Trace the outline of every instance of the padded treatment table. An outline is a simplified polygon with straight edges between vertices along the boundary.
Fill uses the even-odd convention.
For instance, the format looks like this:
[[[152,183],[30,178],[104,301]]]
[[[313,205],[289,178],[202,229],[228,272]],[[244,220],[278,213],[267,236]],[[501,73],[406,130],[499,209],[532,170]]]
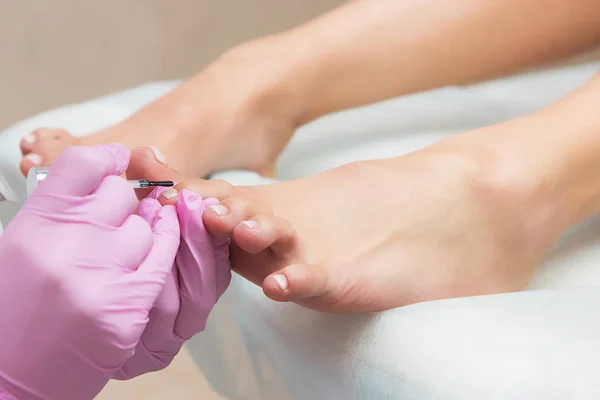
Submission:
[[[429,302],[368,315],[328,315],[304,309],[294,304],[279,304],[266,299],[259,288],[236,276],[209,319],[207,330],[188,343],[194,359],[215,388],[227,398],[249,400],[316,399],[337,400],[392,399],[600,399],[600,317],[600,290],[600,219],[595,217],[568,231],[540,266],[527,292]],[[290,179],[311,174],[354,160],[394,156],[411,152],[455,133],[525,114],[546,106],[585,82],[599,68],[596,62],[576,66],[562,67],[468,87],[452,87],[405,97],[329,116],[300,129],[278,164],[279,179]],[[62,127],[76,134],[86,134],[124,118],[140,107],[174,87],[176,82],[159,82],[95,100],[46,112],[20,123],[0,134],[0,170],[24,199],[24,181],[18,170],[20,137],[40,126]],[[269,184],[259,176],[241,171],[216,174],[237,185]],[[11,217],[0,215],[5,222]]]

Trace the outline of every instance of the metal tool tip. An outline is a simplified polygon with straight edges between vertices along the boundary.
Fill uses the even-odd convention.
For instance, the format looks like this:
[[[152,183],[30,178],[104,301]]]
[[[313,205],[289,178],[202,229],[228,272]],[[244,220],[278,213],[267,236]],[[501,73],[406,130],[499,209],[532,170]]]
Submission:
[[[157,187],[171,187],[175,186],[175,183],[172,181],[148,181],[148,186]]]

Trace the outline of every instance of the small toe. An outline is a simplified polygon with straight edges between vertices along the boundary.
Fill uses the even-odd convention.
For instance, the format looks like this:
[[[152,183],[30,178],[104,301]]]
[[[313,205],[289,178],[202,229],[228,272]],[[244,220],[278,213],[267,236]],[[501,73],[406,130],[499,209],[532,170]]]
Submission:
[[[66,148],[80,144],[80,140],[72,136],[66,131],[62,129],[42,128],[31,133],[22,139],[20,146],[24,156],[21,162],[20,167],[23,174],[26,175],[31,167],[42,165],[47,166],[52,164],[55,158],[63,152]]]
[[[263,290],[266,296],[276,301],[293,301],[320,297],[325,296],[329,296],[332,291],[330,281],[329,270],[323,266],[315,265],[298,265],[290,265],[266,277],[263,283]]]

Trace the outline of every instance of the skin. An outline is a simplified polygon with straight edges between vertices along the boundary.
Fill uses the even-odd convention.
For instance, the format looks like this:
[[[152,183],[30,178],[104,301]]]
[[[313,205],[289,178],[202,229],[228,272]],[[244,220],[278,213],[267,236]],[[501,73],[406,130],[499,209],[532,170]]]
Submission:
[[[20,165],[25,174],[35,164],[48,165],[65,147],[76,144],[92,144],[120,142],[130,148],[147,145],[155,146],[170,159],[173,167],[189,176],[202,176],[216,170],[241,168],[271,174],[273,164],[297,127],[325,114],[402,95],[449,85],[468,84],[509,74],[548,63],[591,48],[600,41],[600,4],[595,0],[497,0],[482,2],[478,0],[355,0],[307,23],[285,32],[243,44],[227,52],[212,64],[168,94],[156,100],[123,122],[83,138],[75,138],[64,130],[44,129],[33,132],[21,145],[25,157]]]
[[[153,174],[180,180],[177,189],[193,190],[205,197],[218,197],[222,203],[204,215],[204,222],[211,234],[232,237],[232,265],[238,273],[262,287],[266,295],[277,301],[294,301],[304,306],[326,312],[373,312],[428,300],[516,291],[524,289],[541,259],[565,229],[600,211],[600,186],[596,172],[600,167],[600,118],[591,105],[600,100],[600,74],[565,99],[539,112],[493,126],[466,132],[409,155],[385,160],[358,162],[295,181],[255,187],[232,187],[224,182],[186,179],[156,161],[150,148],[136,151],[129,172],[133,175]],[[160,200],[165,204],[177,201],[174,196]],[[401,186],[389,186],[390,181],[402,182]]]
[[[600,123],[594,109],[600,97],[598,77],[559,103],[537,113],[497,125],[465,133],[409,155],[385,160],[357,162],[304,179],[262,187],[234,188],[224,183],[187,179],[216,169],[245,168],[266,173],[298,126],[332,112],[419,91],[449,85],[472,83],[542,65],[588,49],[600,42],[600,3],[594,0],[459,1],[363,0],[351,2],[296,29],[236,47],[196,76],[120,124],[82,140],[87,141],[121,141],[130,147],[152,144],[174,162],[167,169],[149,148],[134,156],[129,174],[133,177],[179,180],[179,189],[193,189],[205,197],[217,197],[227,212],[206,212],[204,222],[214,235],[232,237],[232,265],[241,275],[262,286],[267,296],[279,301],[295,301],[307,307],[329,312],[377,311],[426,300],[518,290],[524,288],[541,258],[566,228],[599,211],[600,189],[595,171],[599,171]],[[21,144],[27,156],[20,165],[25,172],[32,166],[32,153],[40,163],[50,162],[63,143],[75,140],[66,132],[51,130],[34,133],[34,140]],[[177,201],[175,194],[164,202]],[[211,149],[205,155],[197,149]]]

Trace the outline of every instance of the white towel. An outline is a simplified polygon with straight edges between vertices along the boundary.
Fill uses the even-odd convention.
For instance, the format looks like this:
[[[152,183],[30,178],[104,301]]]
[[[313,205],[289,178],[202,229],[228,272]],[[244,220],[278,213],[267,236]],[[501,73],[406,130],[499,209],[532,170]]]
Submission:
[[[431,302],[373,315],[330,316],[307,310],[292,304],[278,304],[265,298],[260,289],[238,277],[210,317],[207,331],[195,337],[189,346],[199,366],[217,390],[230,399],[279,400],[289,398],[315,400],[414,399],[600,399],[597,381],[600,350],[599,293],[594,287],[600,284],[600,220],[585,221],[567,233],[539,269],[530,289],[546,289],[521,293]],[[277,167],[282,180],[314,173],[353,160],[401,155],[453,134],[531,112],[551,103],[586,81],[599,67],[594,64],[560,68],[474,86],[436,90],[326,117],[299,130]],[[176,85],[175,81],[150,85],[86,103],[51,111],[22,122],[0,135],[0,169],[23,197],[24,183],[17,169],[19,139],[37,126],[60,126],[82,135],[117,121]],[[250,173],[220,175],[238,184],[269,183]]]

